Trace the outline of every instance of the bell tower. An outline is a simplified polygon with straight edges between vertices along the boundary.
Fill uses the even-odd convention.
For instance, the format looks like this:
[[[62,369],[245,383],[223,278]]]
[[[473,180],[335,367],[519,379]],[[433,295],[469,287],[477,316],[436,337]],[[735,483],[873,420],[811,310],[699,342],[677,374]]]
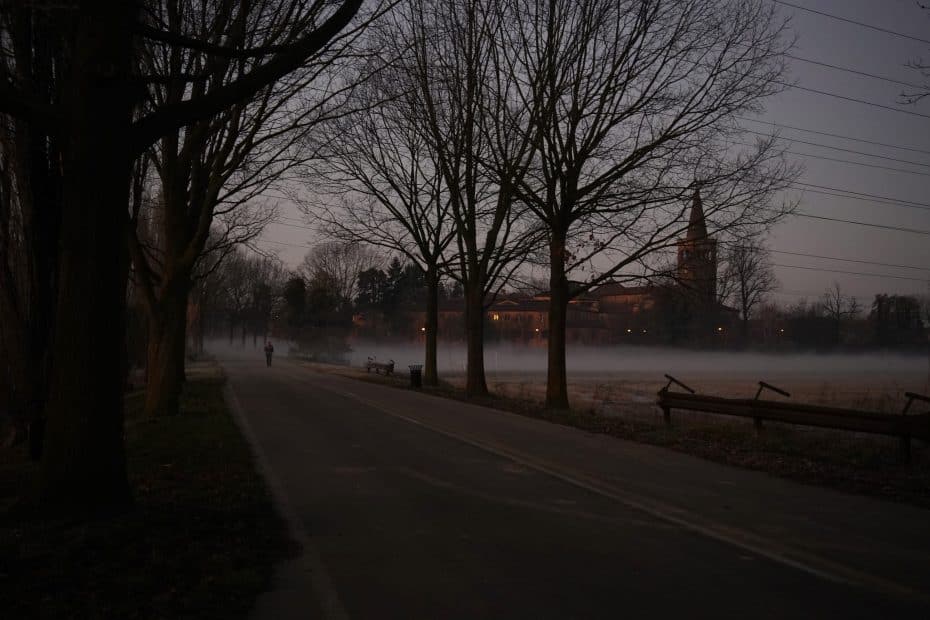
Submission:
[[[702,301],[713,302],[716,297],[717,257],[717,241],[708,237],[702,202],[699,190],[697,187],[694,192],[688,227],[685,237],[677,242],[678,252],[677,275],[682,286],[687,288]]]

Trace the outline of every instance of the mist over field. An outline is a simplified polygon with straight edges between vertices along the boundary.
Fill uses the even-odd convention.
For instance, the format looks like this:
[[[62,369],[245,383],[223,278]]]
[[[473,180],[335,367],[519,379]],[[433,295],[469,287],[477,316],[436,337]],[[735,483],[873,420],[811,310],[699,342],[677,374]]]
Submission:
[[[601,347],[569,346],[567,356],[568,373],[581,374],[654,373],[660,378],[664,373],[685,375],[690,374],[792,374],[883,375],[928,373],[928,355],[871,352],[859,354],[771,353],[716,351],[618,345]],[[546,349],[515,346],[507,344],[487,344],[485,350],[485,365],[487,373],[546,373]],[[380,361],[394,360],[399,371],[405,370],[408,364],[423,363],[423,345],[355,342],[348,360],[352,366],[362,366],[369,355]],[[439,371],[448,373],[465,372],[466,350],[464,344],[440,343],[438,354]]]

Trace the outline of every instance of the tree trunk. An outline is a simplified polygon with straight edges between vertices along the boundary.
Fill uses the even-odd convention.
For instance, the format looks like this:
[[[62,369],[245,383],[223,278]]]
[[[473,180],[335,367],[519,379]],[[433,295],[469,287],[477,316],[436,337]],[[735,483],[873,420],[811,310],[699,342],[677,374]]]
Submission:
[[[186,381],[186,361],[187,339],[187,329],[186,310],[187,300],[185,297],[185,318],[183,320],[176,336],[178,340],[175,352],[177,357],[176,358],[175,366],[178,376],[178,380],[182,386]]]
[[[466,291],[466,306],[465,310],[467,347],[466,395],[470,397],[488,396],[484,364],[484,298],[482,288],[480,284],[470,284]]]
[[[425,384],[431,386],[438,385],[437,351],[438,331],[438,292],[439,282],[438,271],[435,266],[430,266],[427,271],[426,278],[427,291],[426,308],[426,328],[424,370],[423,379]]]
[[[26,439],[28,426],[31,420],[30,413],[30,402],[34,397],[36,390],[35,381],[28,368],[32,360],[25,346],[25,329],[20,329],[15,326],[11,328],[0,325],[0,336],[3,340],[0,352],[6,355],[6,367],[2,370],[9,380],[8,387],[3,388],[6,394],[0,395],[0,402],[5,398],[9,399],[9,412],[13,426],[12,444],[17,444]]]
[[[148,348],[147,356],[148,378],[144,411],[146,415],[153,417],[178,415],[180,396],[183,382],[184,364],[184,349],[186,329],[186,310],[189,287],[179,282],[170,282],[161,291],[159,305],[156,312],[150,313]]]
[[[567,388],[566,353],[566,323],[569,298],[568,282],[565,273],[565,239],[554,233],[550,246],[550,300],[548,318],[548,353],[546,407],[550,409],[569,409]]]
[[[82,10],[74,12],[76,37],[69,74],[65,77],[62,130],[64,137],[60,285],[56,313],[45,441],[38,495],[45,504],[66,511],[102,510],[127,505],[131,499],[126,469],[123,435],[123,395],[126,313],[128,196],[132,159],[128,141],[132,102],[126,92],[131,52],[131,34],[124,25],[136,16],[124,14],[136,4],[113,0],[82,4]]]

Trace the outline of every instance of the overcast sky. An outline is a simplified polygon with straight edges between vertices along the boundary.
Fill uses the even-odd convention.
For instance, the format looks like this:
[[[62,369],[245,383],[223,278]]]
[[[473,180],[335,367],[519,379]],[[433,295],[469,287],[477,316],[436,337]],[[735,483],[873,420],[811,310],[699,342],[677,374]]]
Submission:
[[[863,100],[913,113],[906,114],[793,88],[769,100],[763,121],[913,149],[906,150],[788,129],[779,129],[790,151],[909,171],[903,172],[795,155],[790,156],[805,166],[802,183],[922,203],[924,208],[905,208],[886,203],[841,198],[807,191],[801,195],[800,213],[912,229],[930,231],[930,98],[910,107],[897,104],[903,85],[792,59],[792,78],[798,86]],[[774,228],[768,240],[772,250],[913,267],[908,268],[824,259],[780,253],[772,254],[781,288],[776,299],[789,304],[802,297],[816,298],[835,281],[868,306],[876,292],[930,294],[930,234],[918,234],[795,216]],[[930,12],[920,10],[916,0],[792,0],[779,4],[779,10],[792,18],[792,28],[798,39],[793,56],[905,82],[920,83],[922,77],[905,63],[920,57],[930,60],[930,43],[912,40],[787,6],[792,4],[930,41]],[[272,223],[263,236],[262,248],[276,251],[288,265],[297,265],[314,241],[309,231]],[[299,223],[301,217],[291,204],[280,205],[286,223]],[[863,272],[909,279],[842,274],[823,270]],[[770,132],[773,127],[746,122],[747,129]],[[805,144],[797,141],[837,147],[846,151]],[[787,265],[809,267],[817,270],[793,269]],[[859,153],[867,153],[901,161],[866,156]]]

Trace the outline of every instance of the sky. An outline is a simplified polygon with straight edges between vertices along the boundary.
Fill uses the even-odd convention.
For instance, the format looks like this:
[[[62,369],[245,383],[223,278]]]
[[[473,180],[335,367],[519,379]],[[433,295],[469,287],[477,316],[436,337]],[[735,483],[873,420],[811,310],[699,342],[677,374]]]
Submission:
[[[790,59],[790,78],[797,86],[887,106],[890,110],[794,88],[769,99],[760,120],[778,125],[791,159],[805,167],[800,182],[808,185],[790,197],[800,198],[799,213],[883,226],[919,230],[925,234],[794,216],[774,226],[767,239],[780,286],[773,299],[784,304],[816,299],[837,282],[844,294],[855,295],[866,309],[876,293],[930,294],[930,98],[913,105],[899,105],[899,96],[907,86],[807,62],[814,61],[903,82],[920,84],[923,78],[905,64],[920,57],[930,61],[930,11],[922,11],[915,0],[789,0],[775,3],[782,14],[791,18],[791,30],[798,40],[792,54],[802,60]],[[305,220],[293,204],[280,203],[280,223],[268,226],[258,247],[276,252],[287,265],[294,267],[317,240],[309,230],[292,226]],[[886,202],[825,195],[823,187],[920,203],[916,209]],[[825,13],[926,41],[918,41],[811,12]],[[755,131],[773,131],[773,126],[747,122],[744,126]],[[842,136],[834,137],[787,128],[794,127]],[[848,138],[893,145],[881,146]]]

